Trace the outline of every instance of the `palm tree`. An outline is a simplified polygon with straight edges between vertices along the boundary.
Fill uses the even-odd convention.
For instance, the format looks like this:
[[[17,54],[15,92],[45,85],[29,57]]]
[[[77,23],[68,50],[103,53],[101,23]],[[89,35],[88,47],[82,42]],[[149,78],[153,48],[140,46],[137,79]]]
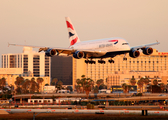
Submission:
[[[77,94],[78,92],[79,94],[81,86],[80,85],[76,85]]]
[[[143,80],[141,78],[140,81],[139,79],[137,83],[140,89],[141,94],[143,91],[142,87],[143,89]]]
[[[86,80],[85,75],[80,76],[83,78],[80,80],[83,92],[84,94],[84,88]]]
[[[98,87],[96,85],[94,88],[94,93],[98,93],[99,91]]]
[[[30,82],[30,92],[33,93],[38,92],[39,88],[39,84],[35,82],[35,78],[32,78]]]
[[[77,79],[76,82],[78,85],[81,84],[81,80],[79,79]]]
[[[158,85],[158,82],[156,78],[154,81],[153,79],[153,84],[156,85]]]
[[[39,78],[41,77],[37,78],[37,82],[41,87],[38,88],[41,88],[40,93],[42,91],[42,82],[44,81],[43,78]]]
[[[85,75],[80,76],[83,78],[85,78]]]
[[[15,83],[15,84],[17,87],[23,84],[24,80],[24,78],[22,77],[17,77]]]
[[[100,85],[103,84],[103,80],[101,78],[99,81],[98,79],[96,83],[98,87],[99,90]]]
[[[165,88],[165,86],[163,82],[162,84],[161,82],[160,87],[162,91],[163,92]]]
[[[150,81],[149,80],[147,77],[145,77],[144,82],[146,85],[149,84]]]
[[[14,88],[14,84],[13,86],[11,83],[9,87],[11,88],[11,94],[14,94],[14,90],[13,92]]]
[[[77,93],[81,92],[81,88],[80,90],[81,86],[81,81],[82,80],[78,79],[76,81],[77,85],[76,86]]]
[[[146,93],[147,91],[147,85],[149,84],[149,80],[146,76],[143,82],[144,83],[145,83],[146,88],[145,86],[146,89]]]
[[[58,81],[58,79],[57,78],[53,78],[51,84],[56,86],[56,84]]]
[[[6,79],[3,77],[4,78],[0,79],[0,87],[2,91],[3,93],[4,91],[4,87],[6,84]]]
[[[94,82],[91,78],[90,80],[91,89],[92,91],[94,84]]]
[[[132,78],[130,80],[131,85],[134,86],[135,86],[136,82],[135,78],[132,76]]]
[[[30,80],[28,79],[26,79],[23,84],[22,87],[22,92],[28,94],[26,93],[30,93]]]
[[[17,93],[21,93],[22,92],[22,88],[21,87],[24,82],[24,78],[22,77],[17,77],[15,83],[15,84],[17,87],[16,91]]]
[[[58,81],[57,86],[59,89],[60,91],[62,88],[63,82],[62,81]]]
[[[1,85],[4,86],[6,85],[6,79],[3,77],[1,80]]]
[[[30,83],[30,93],[34,93],[35,91],[38,92],[39,86],[35,81],[35,78],[31,78]]]
[[[86,93],[88,99],[89,92],[91,91],[91,87],[89,83],[89,81],[85,86],[84,88]]]
[[[123,83],[122,86],[123,89],[126,94],[128,87],[127,89],[127,84],[125,83]]]

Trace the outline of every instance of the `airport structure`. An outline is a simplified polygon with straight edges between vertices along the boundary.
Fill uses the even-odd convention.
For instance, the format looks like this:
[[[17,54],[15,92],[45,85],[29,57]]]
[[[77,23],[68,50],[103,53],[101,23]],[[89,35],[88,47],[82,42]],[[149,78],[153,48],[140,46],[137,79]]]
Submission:
[[[50,84],[50,57],[45,56],[45,53],[39,53],[31,50],[33,49],[29,47],[24,47],[23,49],[23,53],[13,54],[2,54],[2,68],[0,68],[0,78],[5,77],[8,85],[14,85],[15,87],[14,81],[15,83],[16,77],[21,76],[25,78],[23,79],[29,79],[29,80],[34,77],[35,79],[35,80],[39,77],[43,78],[44,82],[42,84],[43,87],[46,84]]]

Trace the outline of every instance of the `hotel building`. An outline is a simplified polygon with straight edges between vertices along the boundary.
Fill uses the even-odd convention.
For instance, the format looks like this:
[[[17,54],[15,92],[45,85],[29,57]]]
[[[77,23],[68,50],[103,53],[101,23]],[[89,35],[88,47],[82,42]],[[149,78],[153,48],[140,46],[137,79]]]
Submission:
[[[42,84],[43,86],[46,84],[50,84],[50,57],[45,56],[45,53],[39,53],[31,50],[33,49],[29,47],[24,47],[23,49],[23,53],[13,54],[2,54],[2,68],[0,68],[0,78],[5,77],[7,81],[7,84],[10,85],[10,84],[15,85],[14,83],[16,79],[16,77],[21,76],[25,78],[26,79],[31,79],[33,76],[36,80],[36,78],[41,77],[45,80],[44,81]]]

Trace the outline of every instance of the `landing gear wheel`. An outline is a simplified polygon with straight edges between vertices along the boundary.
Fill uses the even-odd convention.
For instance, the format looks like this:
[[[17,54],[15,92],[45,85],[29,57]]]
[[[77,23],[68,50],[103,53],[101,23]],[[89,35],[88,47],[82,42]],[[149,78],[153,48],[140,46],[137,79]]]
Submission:
[[[85,63],[88,64],[88,63],[91,64],[95,64],[97,62],[95,61],[89,60],[85,60]]]
[[[98,60],[98,63],[104,64],[107,63],[103,60]]]
[[[114,60],[108,60],[109,63],[114,63]]]
[[[88,64],[89,62],[89,60],[85,60],[85,63]]]
[[[123,60],[127,60],[127,58],[123,58]]]

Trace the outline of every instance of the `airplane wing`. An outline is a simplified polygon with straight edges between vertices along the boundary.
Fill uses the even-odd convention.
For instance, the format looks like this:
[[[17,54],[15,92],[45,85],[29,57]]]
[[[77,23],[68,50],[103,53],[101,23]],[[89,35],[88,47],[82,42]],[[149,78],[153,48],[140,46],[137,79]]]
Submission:
[[[93,50],[87,49],[80,49],[66,48],[60,47],[54,48],[56,47],[51,47],[37,46],[27,45],[13,44],[8,43],[8,46],[12,45],[13,46],[27,47],[38,48],[39,50],[39,52],[44,51],[44,52],[50,49],[54,49],[57,53],[58,56],[60,53],[68,54],[66,55],[71,55],[75,53],[77,51],[81,51],[89,55],[90,56],[94,54],[100,55],[104,55],[108,52],[106,51],[104,51],[100,50],[102,51],[98,50],[100,51],[95,50],[91,49]]]
[[[142,49],[147,47],[160,44],[160,42],[156,41],[158,42],[147,44],[146,44],[138,46],[131,47],[131,49],[138,49],[136,50],[141,49]]]

